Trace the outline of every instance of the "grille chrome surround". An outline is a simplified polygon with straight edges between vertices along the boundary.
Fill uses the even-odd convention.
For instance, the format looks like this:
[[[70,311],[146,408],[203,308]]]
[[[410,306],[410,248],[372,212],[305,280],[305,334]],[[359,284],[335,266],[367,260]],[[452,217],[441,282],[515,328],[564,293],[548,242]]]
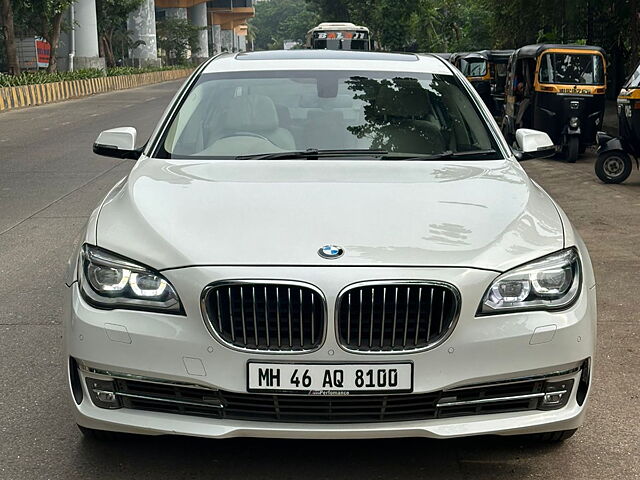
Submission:
[[[295,354],[312,352],[320,349],[326,339],[327,323],[327,309],[325,295],[316,287],[307,283],[295,281],[294,280],[235,280],[215,282],[204,288],[201,298],[201,308],[206,327],[219,342],[230,348],[247,352],[260,352],[278,354]],[[230,311],[229,305],[234,306]]]
[[[430,350],[443,343],[452,333],[458,320],[461,306],[461,295],[456,287],[446,282],[411,280],[364,281],[350,285],[341,291],[336,301],[335,318],[336,335],[339,345],[348,352],[363,354],[397,354]]]

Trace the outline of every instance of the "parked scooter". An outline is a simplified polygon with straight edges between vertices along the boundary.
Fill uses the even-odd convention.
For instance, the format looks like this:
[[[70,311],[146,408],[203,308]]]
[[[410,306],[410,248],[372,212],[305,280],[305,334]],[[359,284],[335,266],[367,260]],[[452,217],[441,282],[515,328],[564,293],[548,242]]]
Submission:
[[[598,132],[597,139],[598,147],[598,158],[595,165],[595,173],[604,183],[620,183],[626,180],[633,170],[632,156],[635,160],[636,166],[640,169],[640,63],[624,85],[617,99],[617,109],[619,129],[619,137],[613,137],[603,132]]]

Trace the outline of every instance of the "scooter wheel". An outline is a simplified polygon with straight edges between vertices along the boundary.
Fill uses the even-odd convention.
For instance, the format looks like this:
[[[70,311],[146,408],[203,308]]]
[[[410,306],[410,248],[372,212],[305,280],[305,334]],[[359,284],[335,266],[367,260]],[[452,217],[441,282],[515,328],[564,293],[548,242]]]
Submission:
[[[570,163],[575,163],[577,160],[579,154],[579,150],[580,146],[579,137],[575,136],[569,138],[567,149],[567,161]]]
[[[595,172],[599,179],[605,183],[616,184],[623,182],[630,176],[633,166],[632,161],[628,154],[622,151],[610,151],[599,155],[595,165]]]

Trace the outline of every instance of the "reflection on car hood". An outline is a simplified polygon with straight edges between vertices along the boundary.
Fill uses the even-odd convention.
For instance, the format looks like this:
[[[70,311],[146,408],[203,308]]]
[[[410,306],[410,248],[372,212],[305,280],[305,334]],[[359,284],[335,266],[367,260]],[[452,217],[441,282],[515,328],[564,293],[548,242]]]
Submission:
[[[126,180],[105,199],[98,221],[97,239],[100,246],[160,269],[194,265],[217,265],[464,266],[502,271],[563,247],[563,231],[559,214],[547,195],[534,184],[514,161],[414,162],[380,161],[189,161],[141,159]],[[325,260],[318,255],[318,250],[327,243],[344,247],[345,255],[338,260]]]

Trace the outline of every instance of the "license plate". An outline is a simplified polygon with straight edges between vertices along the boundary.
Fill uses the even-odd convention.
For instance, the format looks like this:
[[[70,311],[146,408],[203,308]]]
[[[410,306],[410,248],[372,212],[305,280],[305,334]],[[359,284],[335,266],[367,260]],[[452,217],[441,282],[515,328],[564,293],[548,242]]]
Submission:
[[[248,392],[272,393],[276,392],[285,393],[324,395],[343,395],[378,392],[385,393],[408,393],[413,391],[413,363],[376,364],[372,363],[358,364],[301,364],[248,362]]]

